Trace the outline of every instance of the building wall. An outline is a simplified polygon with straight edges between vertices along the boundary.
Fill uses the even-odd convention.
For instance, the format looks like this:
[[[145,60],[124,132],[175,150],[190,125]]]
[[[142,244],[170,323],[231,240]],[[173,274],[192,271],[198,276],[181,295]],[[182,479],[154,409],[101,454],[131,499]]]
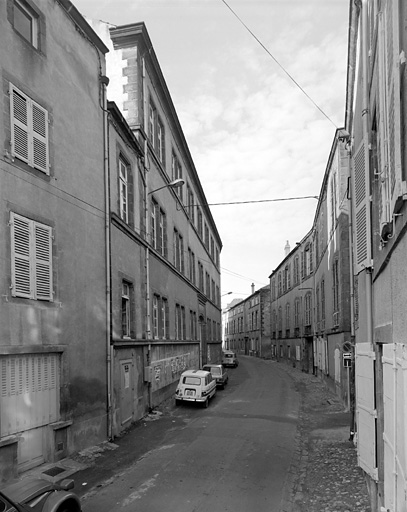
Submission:
[[[323,181],[312,229],[282,261],[270,276],[272,354],[276,359],[301,368],[302,371],[311,372],[318,376],[350,406],[349,397],[350,375],[342,373],[343,354],[351,351],[351,338],[350,327],[351,323],[349,229],[349,210],[347,196],[348,155],[343,143],[338,141],[339,130],[335,135]]]
[[[144,23],[136,23],[114,28],[105,23],[88,20],[110,48],[106,71],[112,79],[108,92],[109,99],[113,100],[143,152],[143,156],[138,165],[143,179],[134,182],[134,197],[139,198],[143,208],[135,214],[131,240],[119,243],[112,254],[113,267],[124,266],[135,283],[135,302],[141,305],[137,315],[134,340],[115,341],[115,354],[121,351],[126,362],[116,368],[116,385],[121,382],[120,372],[125,372],[126,383],[135,382],[132,396],[137,398],[130,421],[172,395],[183,369],[196,368],[207,362],[221,362],[220,255],[222,244],[209,208],[172,101]],[[171,183],[178,178],[184,181],[182,188],[172,188]],[[121,255],[124,242],[128,251],[133,244],[134,249],[126,257]],[[120,400],[116,399],[116,415],[121,417]],[[112,211],[121,202],[116,199],[112,203]],[[118,189],[113,187],[112,193],[118,195]],[[117,317],[116,323],[120,327],[121,319]],[[119,307],[112,317],[119,313]]]
[[[103,113],[100,107],[101,88],[99,78],[104,72],[104,54],[107,49],[74,9],[69,16],[63,5],[50,0],[37,0],[32,4],[37,16],[38,38],[30,42],[14,28],[13,1],[7,0],[0,5],[0,60],[1,64],[0,137],[3,156],[0,165],[1,212],[0,237],[4,242],[1,246],[0,279],[2,290],[2,306],[0,310],[0,366],[4,385],[12,385],[15,368],[20,379],[32,375],[23,387],[10,392],[3,390],[8,397],[0,406],[1,438],[13,436],[17,445],[17,463],[20,470],[62,457],[106,439],[106,383],[105,344],[106,337],[104,195],[103,152]],[[29,297],[16,296],[16,288],[12,288],[12,231],[17,225],[12,219],[12,213],[51,229],[50,252],[52,287],[47,280],[46,287],[52,288],[52,295],[45,299],[37,299],[39,288]],[[11,122],[11,97],[16,100],[24,94],[30,120],[32,100],[48,113],[48,122],[43,123],[44,135],[48,129],[48,146],[49,165],[22,161],[22,152],[13,157]],[[50,400],[35,404],[33,408],[25,406],[41,391],[49,394]],[[44,402],[51,403],[50,420],[44,421],[37,417],[36,408],[41,414]],[[16,406],[24,409],[24,417],[14,421]],[[17,96],[9,94],[10,83],[18,88]],[[37,283],[40,278],[37,265]]]

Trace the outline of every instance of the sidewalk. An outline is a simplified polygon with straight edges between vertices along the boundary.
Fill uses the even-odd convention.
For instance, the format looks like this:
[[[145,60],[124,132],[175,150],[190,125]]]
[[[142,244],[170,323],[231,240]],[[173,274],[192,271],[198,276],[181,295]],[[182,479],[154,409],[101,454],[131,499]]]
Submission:
[[[282,370],[290,374],[301,397],[301,406],[296,441],[296,452],[288,475],[281,512],[371,512],[369,496],[363,472],[357,465],[356,449],[350,438],[350,413],[346,412],[342,403],[323,383],[319,378],[302,372],[283,363],[275,363]]]
[[[370,502],[362,470],[357,466],[356,449],[353,442],[349,441],[350,427],[350,416],[339,399],[327,389],[320,379],[283,363],[267,360],[261,360],[266,364],[275,366],[277,370],[287,372],[293,380],[301,398],[301,404],[296,439],[296,449],[287,478],[280,512],[371,512]],[[148,455],[149,451],[165,440],[167,434],[183,424],[183,420],[172,413],[175,406],[173,399],[169,399],[149,415],[137,422],[123,435],[112,443],[106,442],[50,466],[47,478],[57,480],[73,476],[75,483],[75,491],[83,502],[98,491],[100,487],[107,485],[124,472],[126,468]],[[43,476],[48,467],[42,467],[23,476]],[[55,467],[66,471],[52,475]]]

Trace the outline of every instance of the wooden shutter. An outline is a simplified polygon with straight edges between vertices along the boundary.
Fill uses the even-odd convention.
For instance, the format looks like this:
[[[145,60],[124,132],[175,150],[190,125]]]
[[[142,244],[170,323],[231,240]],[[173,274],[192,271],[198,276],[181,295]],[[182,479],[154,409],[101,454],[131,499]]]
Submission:
[[[32,101],[32,135],[33,139],[32,146],[32,163],[34,167],[46,173],[49,173],[48,150],[48,112],[39,105]]]
[[[12,84],[10,84],[11,116],[11,149],[12,155],[22,160],[27,163],[30,163],[29,120],[29,105],[28,98],[14,88]]]
[[[13,296],[52,301],[52,229],[48,226],[32,221],[12,212],[11,215],[11,249],[12,271],[12,292]]]
[[[48,129],[48,112],[42,107],[12,85],[10,84],[10,93],[11,105],[10,109],[11,115],[11,147],[12,155],[27,163],[27,164],[48,174],[49,170]]]
[[[357,428],[358,436],[358,463],[360,467],[374,479],[377,480],[378,476],[378,469],[376,463],[376,420],[377,414],[375,409],[374,392],[374,367],[375,355],[369,343],[357,343],[355,347],[355,367],[356,407]]]
[[[12,212],[10,221],[11,225],[11,251],[12,273],[12,295],[21,297],[34,298],[33,288],[32,275],[31,256],[32,252],[31,241],[31,237],[32,233],[30,220],[24,218]]]
[[[402,182],[401,171],[401,141],[400,136],[401,132],[400,117],[401,108],[400,103],[400,65],[399,56],[400,50],[399,46],[398,11],[398,2],[393,0],[387,0],[385,4],[384,10],[386,37],[386,66],[387,110],[388,132],[388,153],[390,176],[390,191],[391,211],[393,214],[397,199],[402,195],[401,186]]]
[[[355,153],[352,176],[353,180],[353,193],[355,224],[355,257],[356,273],[371,265],[370,236],[370,213],[369,186],[367,168],[368,155],[366,155],[366,149],[363,139]]]
[[[35,251],[34,255],[35,271],[35,298],[41,300],[52,300],[52,232],[51,227],[35,223],[34,226],[34,233]]]

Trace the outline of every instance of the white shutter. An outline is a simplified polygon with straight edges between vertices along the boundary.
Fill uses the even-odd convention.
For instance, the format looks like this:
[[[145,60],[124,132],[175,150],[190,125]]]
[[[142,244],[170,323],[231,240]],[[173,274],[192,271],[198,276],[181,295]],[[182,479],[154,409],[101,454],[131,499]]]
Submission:
[[[35,267],[35,294],[37,299],[44,300],[52,300],[52,231],[50,227],[45,225],[35,224],[34,227],[34,233],[35,251],[34,255]]]
[[[32,162],[33,166],[38,169],[43,171],[48,174],[49,170],[48,149],[48,112],[39,105],[32,101],[32,135],[33,139],[32,146],[33,147]]]
[[[11,251],[12,273],[12,295],[22,297],[33,298],[33,290],[31,260],[31,255],[32,251],[31,244],[31,221],[11,212]]]
[[[20,159],[29,165],[42,171],[49,174],[49,152],[48,147],[49,143],[48,130],[48,112],[42,107],[27,96],[10,83],[11,115],[11,149],[12,155]]]
[[[375,356],[370,343],[357,343],[355,347],[355,369],[356,405],[358,465],[375,480],[377,481],[378,475],[378,471],[376,463],[376,420],[377,414],[375,408],[374,391],[375,387],[374,382],[374,364]]]
[[[12,272],[12,295],[27,298],[52,301],[52,229],[48,226],[33,221],[11,212],[11,250]]]
[[[11,152],[13,157],[17,157],[27,163],[30,163],[30,146],[29,127],[30,119],[28,98],[17,90],[10,83],[11,115]]]
[[[355,224],[355,257],[356,273],[371,265],[370,236],[370,213],[369,186],[367,170],[367,164],[369,155],[366,155],[366,148],[364,142],[362,141],[356,151],[353,163],[354,168],[352,173],[353,183],[353,193]]]

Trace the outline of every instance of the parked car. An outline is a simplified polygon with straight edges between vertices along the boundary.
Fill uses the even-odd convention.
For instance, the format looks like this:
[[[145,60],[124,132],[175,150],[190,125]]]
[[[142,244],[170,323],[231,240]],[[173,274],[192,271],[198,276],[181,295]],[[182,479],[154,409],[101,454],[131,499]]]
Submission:
[[[215,378],[217,387],[224,389],[226,385],[228,382],[228,373],[226,369],[220,364],[207,364],[203,366],[203,370],[211,372],[212,376]]]
[[[201,403],[204,407],[208,407],[209,401],[216,393],[216,380],[214,379],[209,371],[199,370],[186,370],[181,375],[176,390],[175,397],[176,405],[178,405],[184,401]]]
[[[222,365],[225,367],[237,367],[239,363],[238,360],[237,355],[235,352],[231,351],[224,351],[222,355]]]
[[[63,480],[58,484],[52,483],[48,481],[40,479],[24,479],[16,483],[1,487],[0,496],[0,512],[26,512],[31,509],[34,512],[81,512],[81,506],[79,498],[72,490],[74,486],[74,481],[70,479]]]

